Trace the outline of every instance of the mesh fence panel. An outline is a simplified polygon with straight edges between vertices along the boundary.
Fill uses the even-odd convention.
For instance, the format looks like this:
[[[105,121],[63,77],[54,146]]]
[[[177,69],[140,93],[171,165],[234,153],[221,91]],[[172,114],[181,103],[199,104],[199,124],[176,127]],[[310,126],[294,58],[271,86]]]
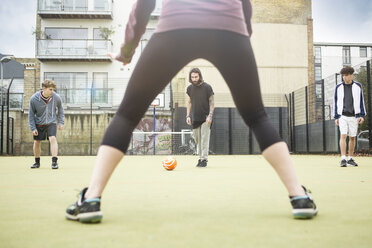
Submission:
[[[127,154],[132,155],[183,155],[196,154],[196,146],[193,138],[192,137],[192,132],[133,132],[132,138],[130,144]]]
[[[86,73],[44,73],[44,78],[35,78],[35,84],[25,85],[23,93],[16,91],[17,84],[13,85],[9,95],[11,115],[15,118],[15,137],[22,137],[14,140],[17,154],[32,155],[33,140],[28,127],[28,108],[30,97],[40,89],[40,83],[46,79],[53,79],[57,84],[57,93],[61,96],[65,112],[65,128],[62,132],[58,131],[59,153],[66,155],[92,155],[96,154],[105,130],[119,107],[125,93],[130,78],[108,78],[106,73],[94,73],[92,78]],[[293,152],[337,152],[339,134],[333,120],[334,110],[334,92],[336,84],[341,82],[341,76],[336,73],[307,87],[307,92],[305,87],[288,94],[263,94],[262,98],[264,102],[266,112],[283,139],[290,147]],[[211,154],[243,154],[260,153],[259,146],[253,134],[242,119],[234,104],[230,92],[215,92],[216,108],[211,132],[210,149]],[[153,132],[154,114],[156,125],[155,132],[179,132],[192,129],[185,123],[187,101],[186,88],[189,84],[186,79],[181,78],[166,87],[156,98],[159,105],[155,109],[150,105],[135,130],[142,132]],[[179,134],[172,134],[168,148],[157,145],[158,138],[165,142],[167,136],[155,135],[155,154],[179,154],[190,153],[190,149],[182,148],[184,144],[180,141],[176,141]],[[148,134],[143,140],[142,146],[136,139],[132,140],[133,146],[129,148],[132,154],[154,154],[154,145],[148,141],[153,140],[153,134]],[[355,80],[361,83],[364,92],[366,112],[368,112],[368,101],[372,100],[367,95],[367,76],[366,63],[355,65]],[[364,122],[360,127],[360,131],[369,130],[367,114]],[[49,147],[47,143],[43,143],[42,151],[43,155],[49,154]],[[5,149],[6,136],[3,140]],[[3,125],[5,134],[6,123]],[[22,114],[19,110],[25,110]]]

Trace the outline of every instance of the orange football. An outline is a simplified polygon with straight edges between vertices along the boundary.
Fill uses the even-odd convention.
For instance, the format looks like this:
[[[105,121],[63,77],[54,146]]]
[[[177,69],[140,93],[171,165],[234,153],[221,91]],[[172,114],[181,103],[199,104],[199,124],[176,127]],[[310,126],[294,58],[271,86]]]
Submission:
[[[167,158],[162,161],[163,167],[167,170],[172,170],[176,168],[177,164],[177,160],[173,157],[171,157],[171,156]]]

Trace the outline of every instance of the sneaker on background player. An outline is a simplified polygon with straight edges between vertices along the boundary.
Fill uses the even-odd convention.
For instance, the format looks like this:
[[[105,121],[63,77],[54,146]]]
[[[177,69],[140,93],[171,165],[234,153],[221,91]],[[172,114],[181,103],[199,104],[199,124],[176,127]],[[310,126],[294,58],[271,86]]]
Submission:
[[[346,167],[347,165],[347,161],[344,159],[342,159],[340,163],[340,167]]]
[[[348,165],[354,166],[358,166],[358,165],[351,157],[347,162]]]
[[[208,161],[204,159],[205,160],[200,160],[200,163],[196,166],[201,167],[206,167],[207,165],[207,163]]]
[[[32,169],[39,168],[40,167],[40,163],[35,162],[30,168]]]

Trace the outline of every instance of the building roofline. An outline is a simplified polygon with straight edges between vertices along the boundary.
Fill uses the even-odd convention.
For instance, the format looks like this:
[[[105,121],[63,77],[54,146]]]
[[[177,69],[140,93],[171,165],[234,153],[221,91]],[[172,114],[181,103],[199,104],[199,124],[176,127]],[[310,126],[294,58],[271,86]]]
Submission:
[[[324,42],[313,42],[314,46],[342,46],[359,47],[372,47],[372,43],[340,43]]]

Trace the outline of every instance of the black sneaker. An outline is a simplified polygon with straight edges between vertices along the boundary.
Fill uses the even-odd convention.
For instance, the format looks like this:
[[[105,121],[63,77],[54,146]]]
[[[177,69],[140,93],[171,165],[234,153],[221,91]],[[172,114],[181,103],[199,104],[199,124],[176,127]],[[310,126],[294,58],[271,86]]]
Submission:
[[[352,158],[348,160],[347,163],[348,164],[352,166],[358,166],[358,165]]]
[[[79,221],[83,223],[97,223],[101,221],[102,219],[102,213],[100,209],[100,197],[98,198],[89,199],[85,199],[84,196],[88,188],[84,188],[80,193],[78,199],[76,203],[70,205],[66,210],[66,218],[70,220],[74,220]]]
[[[40,163],[34,163],[30,168],[32,169],[39,168],[40,167]]]
[[[347,165],[347,163],[345,159],[343,159],[342,161],[341,159],[340,167],[346,167]]]
[[[207,162],[209,161],[206,160],[201,160],[199,167],[206,167],[207,166]]]
[[[318,211],[318,210],[313,200],[309,194],[310,192],[303,186],[302,186],[304,190],[306,195],[304,196],[298,196],[290,197],[290,201],[293,208],[292,212],[295,219],[310,219],[317,215]]]
[[[200,166],[201,164],[201,159],[199,159],[197,164],[196,167],[202,167]]]
[[[59,167],[58,168],[58,163],[56,162],[52,162],[52,167],[51,165],[52,169],[58,169]]]

